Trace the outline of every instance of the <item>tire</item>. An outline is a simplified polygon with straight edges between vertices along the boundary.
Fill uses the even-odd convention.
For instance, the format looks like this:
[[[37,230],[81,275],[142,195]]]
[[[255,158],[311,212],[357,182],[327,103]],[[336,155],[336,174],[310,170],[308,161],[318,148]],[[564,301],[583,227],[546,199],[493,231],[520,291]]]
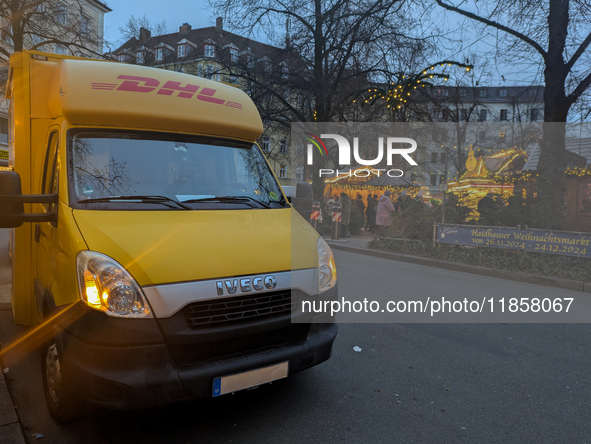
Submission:
[[[67,423],[79,418],[84,415],[84,403],[78,398],[74,394],[72,389],[64,375],[62,361],[55,337],[49,340],[42,348],[41,355],[41,366],[43,386],[47,407],[52,417],[60,424]]]

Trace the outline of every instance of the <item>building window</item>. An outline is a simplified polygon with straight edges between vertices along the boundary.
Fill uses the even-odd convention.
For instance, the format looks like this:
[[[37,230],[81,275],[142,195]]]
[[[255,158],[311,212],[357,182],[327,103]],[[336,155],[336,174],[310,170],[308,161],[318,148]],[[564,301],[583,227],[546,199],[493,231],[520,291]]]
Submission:
[[[461,89],[460,92],[460,97],[465,98],[467,97],[468,93],[469,92],[465,89]]]
[[[204,56],[207,57],[211,58],[215,57],[215,46],[211,44],[206,44],[204,47]]]
[[[507,97],[507,90],[505,89],[500,89],[499,92],[499,97]]]
[[[437,184],[437,174],[433,173],[430,173],[430,185],[432,186],[436,186]]]
[[[304,175],[304,169],[302,166],[298,166],[296,170],[296,179],[299,183],[299,181],[303,181]]]
[[[140,51],[136,53],[136,60],[137,64],[143,64],[144,62],[144,53],[141,51]]]
[[[432,152],[431,155],[431,163],[437,163],[438,153],[436,152]]]
[[[508,109],[501,109],[500,112],[500,120],[503,121],[507,121],[508,119]]]
[[[533,122],[538,120],[539,118],[539,109],[536,109],[534,108],[530,110],[530,115],[532,123]]]
[[[506,131],[499,131],[499,141],[504,141],[506,138]]]
[[[279,174],[279,178],[286,178],[286,165],[280,165]]]
[[[446,183],[446,179],[445,175],[441,174],[439,177],[439,182],[440,184],[444,184]]]
[[[411,172],[410,177],[411,182],[416,183],[417,176],[416,173],[412,173]]]
[[[119,54],[118,57],[118,61],[123,63],[126,62],[126,55],[124,54]],[[60,45],[56,45],[56,53],[60,54],[57,51],[57,46],[59,46]]]
[[[90,17],[86,16],[87,15],[81,15],[80,24],[80,32],[82,36],[87,38],[90,36],[91,30],[91,21]]]
[[[286,154],[287,152],[287,142],[285,139],[281,139],[280,144],[280,153],[282,154]]]
[[[270,138],[267,136],[266,135],[263,139],[263,144],[262,148],[264,152],[270,152]]]
[[[213,65],[209,64],[206,65],[206,70],[205,77],[208,79],[213,79]]]
[[[155,52],[155,57],[156,61],[162,61],[163,59],[163,49],[161,48],[157,48]]]
[[[231,62],[235,63],[238,62],[238,52],[236,49],[232,48],[230,48],[230,58]]]
[[[460,121],[467,121],[468,119],[468,114],[466,109],[460,109]]]
[[[446,154],[447,153],[444,152],[440,153],[440,163],[441,163],[445,164],[446,162]]]
[[[483,141],[486,140],[486,131],[484,130],[482,131],[478,131],[478,139],[479,141]]]
[[[177,46],[177,55],[180,59],[180,57],[185,57],[186,55],[186,46],[185,44],[181,44]]]
[[[479,112],[479,120],[480,122],[484,122],[487,121],[487,109],[480,109]]]
[[[67,5],[63,3],[58,3],[55,7],[55,21],[60,24],[62,25],[66,25],[67,17]]]
[[[479,92],[479,97],[482,98],[486,98],[487,96],[487,90],[485,89],[480,89]]]

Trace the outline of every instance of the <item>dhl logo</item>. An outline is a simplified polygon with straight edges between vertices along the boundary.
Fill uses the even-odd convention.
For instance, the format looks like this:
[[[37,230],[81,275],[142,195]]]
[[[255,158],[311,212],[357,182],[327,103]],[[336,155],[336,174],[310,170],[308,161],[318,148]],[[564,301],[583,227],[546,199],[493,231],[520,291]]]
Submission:
[[[228,101],[219,98],[213,97],[217,90],[205,87],[201,88],[199,85],[187,84],[182,87],[180,82],[172,81],[167,81],[161,88],[158,79],[136,76],[121,75],[116,78],[124,81],[120,84],[116,83],[100,83],[92,82],[90,88],[100,90],[109,90],[126,91],[144,93],[149,93],[154,91],[158,88],[157,94],[161,95],[172,96],[176,91],[178,97],[191,99],[197,94],[197,99],[203,101],[219,105],[228,106],[237,109],[242,109],[242,105],[236,102]]]

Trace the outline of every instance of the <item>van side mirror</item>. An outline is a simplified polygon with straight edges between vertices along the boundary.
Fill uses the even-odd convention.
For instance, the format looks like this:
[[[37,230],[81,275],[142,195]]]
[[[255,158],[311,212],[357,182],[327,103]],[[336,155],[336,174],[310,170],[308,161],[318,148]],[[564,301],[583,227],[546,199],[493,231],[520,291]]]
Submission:
[[[313,196],[312,187],[310,183],[304,182],[298,182],[296,190],[296,196],[291,198],[291,202],[293,206],[305,219],[309,221],[312,213],[313,200]]]
[[[53,222],[57,221],[57,214],[52,212],[42,213],[32,213],[26,214],[24,211],[24,203],[57,203],[58,199],[58,194],[32,195],[22,195],[21,186],[21,179],[19,173],[12,171],[0,171],[0,228],[15,228],[19,227],[25,222]]]

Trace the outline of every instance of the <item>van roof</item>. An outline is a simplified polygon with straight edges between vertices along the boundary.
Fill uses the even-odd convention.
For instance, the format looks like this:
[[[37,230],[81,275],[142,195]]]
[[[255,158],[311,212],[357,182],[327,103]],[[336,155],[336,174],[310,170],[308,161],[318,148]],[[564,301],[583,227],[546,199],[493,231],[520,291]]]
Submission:
[[[257,109],[247,94],[235,87],[210,80],[168,70],[103,61],[63,57],[56,57],[49,56],[47,61],[32,60],[32,85],[34,81],[34,65],[50,63],[54,65],[48,101],[50,113],[55,117],[63,115],[70,124],[112,127],[121,127],[190,133],[252,141],[256,140],[262,132],[262,123]]]

